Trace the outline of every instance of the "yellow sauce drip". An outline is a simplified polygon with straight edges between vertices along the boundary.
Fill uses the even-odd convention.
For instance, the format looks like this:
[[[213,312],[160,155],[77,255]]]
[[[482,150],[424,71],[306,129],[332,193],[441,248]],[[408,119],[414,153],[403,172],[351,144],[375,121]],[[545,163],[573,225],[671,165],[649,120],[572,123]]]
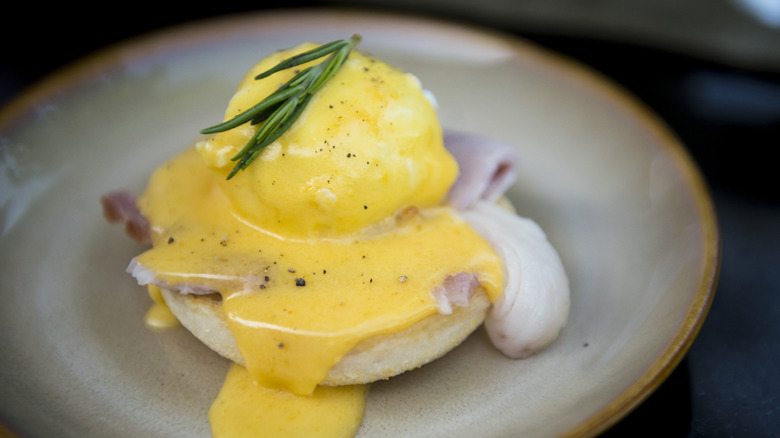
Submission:
[[[361,385],[330,387],[320,386],[310,395],[295,395],[284,391],[265,388],[254,382],[246,369],[236,364],[232,364],[222,389],[208,413],[214,438],[298,437],[345,438],[354,436],[358,431],[361,421],[369,385]]]
[[[148,285],[147,288],[149,295],[153,302],[153,304],[147,312],[144,320],[145,324],[149,329],[157,331],[163,331],[175,328],[180,327],[180,323],[170,310],[162,298],[160,288],[154,285]]]

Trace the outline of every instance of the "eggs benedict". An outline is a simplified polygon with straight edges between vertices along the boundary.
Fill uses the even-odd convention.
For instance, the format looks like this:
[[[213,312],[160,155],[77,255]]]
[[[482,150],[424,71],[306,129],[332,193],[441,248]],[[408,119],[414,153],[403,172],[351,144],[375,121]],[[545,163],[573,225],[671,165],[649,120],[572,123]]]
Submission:
[[[167,311],[206,345],[235,363],[209,416],[215,436],[250,436],[254,434],[353,435],[359,426],[367,384],[420,367],[456,347],[487,319],[491,341],[508,356],[518,358],[533,354],[556,338],[568,315],[569,287],[558,255],[535,222],[517,216],[501,197],[512,178],[513,151],[494,142],[463,134],[444,135],[433,100],[416,77],[352,49],[359,38],[319,46],[309,43],[270,55],[246,73],[225,112],[226,129],[207,130],[204,138],[155,170],[144,193],[136,198],[114,193],[102,199],[107,219],[125,221],[130,232],[153,247],[133,259],[127,269],[158,301],[154,321]],[[258,110],[258,103],[281,94],[280,101],[297,95],[301,101]],[[262,434],[256,422],[246,427],[246,418],[264,412]],[[316,90],[308,95],[285,91],[302,84]],[[336,43],[328,59],[318,64],[320,52]],[[304,77],[311,71],[320,72],[309,82]],[[291,411],[306,412],[289,421]],[[334,406],[342,406],[342,414],[333,415]],[[485,163],[473,158],[477,149]],[[250,110],[264,115],[246,117]]]

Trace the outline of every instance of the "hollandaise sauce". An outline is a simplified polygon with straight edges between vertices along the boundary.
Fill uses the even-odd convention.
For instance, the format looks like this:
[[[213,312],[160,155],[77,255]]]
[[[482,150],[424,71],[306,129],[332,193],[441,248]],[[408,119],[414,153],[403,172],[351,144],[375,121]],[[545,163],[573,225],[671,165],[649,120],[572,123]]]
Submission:
[[[136,259],[168,284],[198,284],[220,294],[221,307],[247,367],[233,366],[211,414],[212,428],[221,437],[238,421],[260,422],[286,436],[286,427],[323,424],[329,414],[353,435],[362,409],[366,387],[321,388],[330,368],[361,340],[380,334],[398,332],[439,311],[431,291],[452,273],[474,273],[492,301],[499,297],[503,281],[501,261],[486,242],[442,201],[457,175],[457,164],[444,147],[435,108],[415,78],[366,55],[353,53],[340,71],[315,96],[297,122],[246,169],[226,181],[233,157],[257,128],[248,125],[206,138],[157,169],[138,205],[153,226],[153,247]],[[226,119],[248,108],[292,75],[283,71],[257,82],[254,75],[309,45],[270,56],[248,72],[226,111]],[[342,414],[330,414],[330,405],[338,405]],[[253,430],[257,426],[248,424],[235,427]]]
[[[175,315],[170,311],[161,295],[161,289],[157,286],[151,284],[147,286],[148,293],[153,303],[146,314],[144,322],[149,329],[157,331],[164,331],[181,326]]]
[[[335,363],[361,339],[379,334],[399,331],[439,310],[430,292],[450,274],[461,272],[479,273],[482,285],[495,299],[501,288],[501,264],[487,243],[447,207],[425,209],[409,217],[393,218],[376,230],[340,238],[290,239],[258,229],[236,214],[227,198],[217,184],[219,177],[205,167],[195,149],[190,149],[157,171],[150,180],[149,189],[141,201],[144,210],[158,229],[153,248],[137,257],[139,263],[155,270],[159,278],[170,284],[186,283],[203,285],[222,294],[222,308],[248,367],[257,381],[264,386],[286,389],[299,394],[310,394]]]
[[[222,389],[209,412],[213,437],[218,438],[296,437],[347,438],[355,435],[359,428],[363,413],[368,385],[358,385],[329,387],[321,386],[316,388],[311,395],[301,396],[280,390],[265,388],[254,381],[244,367],[232,364]]]

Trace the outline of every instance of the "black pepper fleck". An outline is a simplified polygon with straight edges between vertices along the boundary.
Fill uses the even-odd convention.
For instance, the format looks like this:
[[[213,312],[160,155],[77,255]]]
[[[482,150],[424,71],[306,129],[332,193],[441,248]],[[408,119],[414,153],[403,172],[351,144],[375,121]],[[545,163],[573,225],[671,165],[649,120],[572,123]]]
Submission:
[[[170,237],[169,238],[167,242],[168,244],[172,244],[174,242],[174,238],[172,236]]]
[[[302,278],[296,278],[295,282],[296,286],[301,287],[306,285],[306,283],[304,279]]]

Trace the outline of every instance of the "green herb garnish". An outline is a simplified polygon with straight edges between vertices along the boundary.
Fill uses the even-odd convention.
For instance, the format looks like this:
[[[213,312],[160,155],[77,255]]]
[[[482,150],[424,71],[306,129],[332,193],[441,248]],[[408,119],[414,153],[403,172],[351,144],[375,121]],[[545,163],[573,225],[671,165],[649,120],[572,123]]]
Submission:
[[[299,72],[291,79],[274,92],[248,110],[225,122],[200,131],[203,134],[212,134],[227,131],[245,123],[262,124],[250,141],[231,160],[237,162],[227,177],[228,181],[240,170],[244,169],[259,155],[261,151],[284,133],[297,119],[313,96],[338,70],[361,39],[360,35],[354,35],[349,39],[334,41],[284,60],[270,69],[256,76],[256,80],[267,77],[274,73],[284,70],[330,55],[327,59],[316,65],[308,67]]]

